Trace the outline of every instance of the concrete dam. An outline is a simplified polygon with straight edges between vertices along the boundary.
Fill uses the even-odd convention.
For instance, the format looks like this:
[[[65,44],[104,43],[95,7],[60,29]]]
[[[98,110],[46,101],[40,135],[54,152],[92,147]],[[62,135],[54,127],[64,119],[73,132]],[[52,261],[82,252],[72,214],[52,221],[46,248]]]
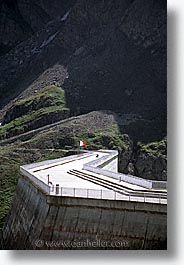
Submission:
[[[102,249],[133,249],[137,250],[150,249],[167,249],[167,197],[166,182],[162,181],[153,181],[144,179],[129,175],[118,173],[118,152],[113,150],[100,150],[98,151],[87,151],[83,153],[62,158],[26,165],[20,167],[20,176],[11,207],[4,226],[1,239],[1,249],[59,250],[64,249]]]

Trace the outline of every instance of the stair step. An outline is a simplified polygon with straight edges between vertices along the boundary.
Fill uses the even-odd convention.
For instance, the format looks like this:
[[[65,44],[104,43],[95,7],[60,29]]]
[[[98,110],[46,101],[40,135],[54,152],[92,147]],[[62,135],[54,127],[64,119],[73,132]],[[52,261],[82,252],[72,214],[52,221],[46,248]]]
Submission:
[[[115,191],[124,195],[130,196],[139,196],[152,197],[167,198],[166,195],[166,194],[156,192],[152,192],[148,190],[143,191],[139,191],[131,189],[132,188],[128,189],[129,188],[122,186],[124,185],[119,185],[115,183],[99,178],[96,176],[89,174],[73,169],[73,170],[68,171],[68,173],[84,179],[92,182],[96,184],[100,185],[104,187]]]

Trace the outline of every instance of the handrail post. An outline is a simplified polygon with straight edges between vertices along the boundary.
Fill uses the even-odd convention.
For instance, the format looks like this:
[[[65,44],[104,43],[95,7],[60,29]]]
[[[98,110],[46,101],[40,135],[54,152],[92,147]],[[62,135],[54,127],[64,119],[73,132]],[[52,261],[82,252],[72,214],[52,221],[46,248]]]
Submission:
[[[55,192],[57,196],[59,193],[59,184],[56,184],[56,189]]]
[[[116,201],[116,192],[114,192],[115,197],[114,198]]]
[[[87,199],[89,196],[88,191],[89,191],[87,188]]]
[[[75,187],[74,189],[74,198],[75,196]]]
[[[61,197],[62,195],[62,186],[61,188]]]
[[[101,189],[101,200],[103,196],[103,191]]]

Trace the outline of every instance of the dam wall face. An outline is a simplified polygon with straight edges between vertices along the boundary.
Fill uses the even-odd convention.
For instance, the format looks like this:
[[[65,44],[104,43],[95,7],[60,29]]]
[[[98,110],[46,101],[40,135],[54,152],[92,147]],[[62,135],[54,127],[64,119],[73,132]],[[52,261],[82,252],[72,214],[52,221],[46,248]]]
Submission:
[[[1,241],[1,249],[52,249],[56,250],[61,249],[152,249],[166,249],[167,241],[167,206],[163,204],[134,202],[129,201],[107,200],[56,196],[52,196],[45,193],[30,180],[26,176],[21,175],[17,186],[12,205],[3,230]]]

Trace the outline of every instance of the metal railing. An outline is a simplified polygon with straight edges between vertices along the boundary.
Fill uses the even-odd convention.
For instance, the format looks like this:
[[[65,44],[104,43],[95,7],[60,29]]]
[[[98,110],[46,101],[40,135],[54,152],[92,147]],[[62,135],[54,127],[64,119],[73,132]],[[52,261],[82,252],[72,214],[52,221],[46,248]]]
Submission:
[[[167,199],[160,195],[161,196],[156,197],[152,197],[145,194],[141,195],[142,196],[134,195],[125,195],[120,193],[113,190],[91,189],[77,188],[61,187],[58,185],[54,186],[50,186],[50,195],[67,197],[82,198],[91,198],[98,199],[115,200],[132,201],[139,202],[152,203],[167,204]]]
[[[35,176],[30,170],[36,167],[41,167],[43,166],[49,168],[55,165],[59,165],[67,163],[77,159],[81,159],[85,156],[86,157],[91,155],[91,151],[87,154],[83,155],[73,156],[68,159],[68,157],[64,158],[50,161],[46,161],[30,165],[22,166],[20,168],[21,173],[26,176],[48,194],[56,196],[68,196],[78,198],[92,198],[96,199],[117,200],[131,201],[142,202],[147,202],[154,203],[167,204],[167,196],[160,193],[156,194],[151,192],[148,193],[144,192],[132,192],[124,193],[126,192],[121,192],[115,188],[114,190],[110,189],[88,189],[84,188],[62,187],[58,184],[54,185],[48,185],[49,181],[49,178],[47,183],[46,183],[40,179]],[[86,168],[86,170],[90,171],[95,170],[99,170],[102,175],[103,172],[105,176],[110,174],[111,177],[118,178],[124,174],[120,174],[101,169],[97,167],[92,168],[92,161],[83,165],[91,168]],[[115,151],[111,156],[116,155]],[[126,175],[125,175],[127,177],[131,177]],[[148,181],[147,179],[143,181]],[[101,164],[101,159],[100,162]]]
[[[104,166],[105,165],[114,159],[116,159],[118,156],[118,151],[114,150],[109,150],[109,153],[106,155],[98,159],[96,159],[87,163],[86,162],[83,166],[83,169],[93,173],[99,174],[110,177],[116,179],[121,179],[121,180],[131,184],[137,185],[150,189],[166,189],[166,181],[155,181],[148,179],[146,179],[139,177],[127,174],[120,173],[107,170]],[[103,150],[98,150],[101,151],[105,151]]]

